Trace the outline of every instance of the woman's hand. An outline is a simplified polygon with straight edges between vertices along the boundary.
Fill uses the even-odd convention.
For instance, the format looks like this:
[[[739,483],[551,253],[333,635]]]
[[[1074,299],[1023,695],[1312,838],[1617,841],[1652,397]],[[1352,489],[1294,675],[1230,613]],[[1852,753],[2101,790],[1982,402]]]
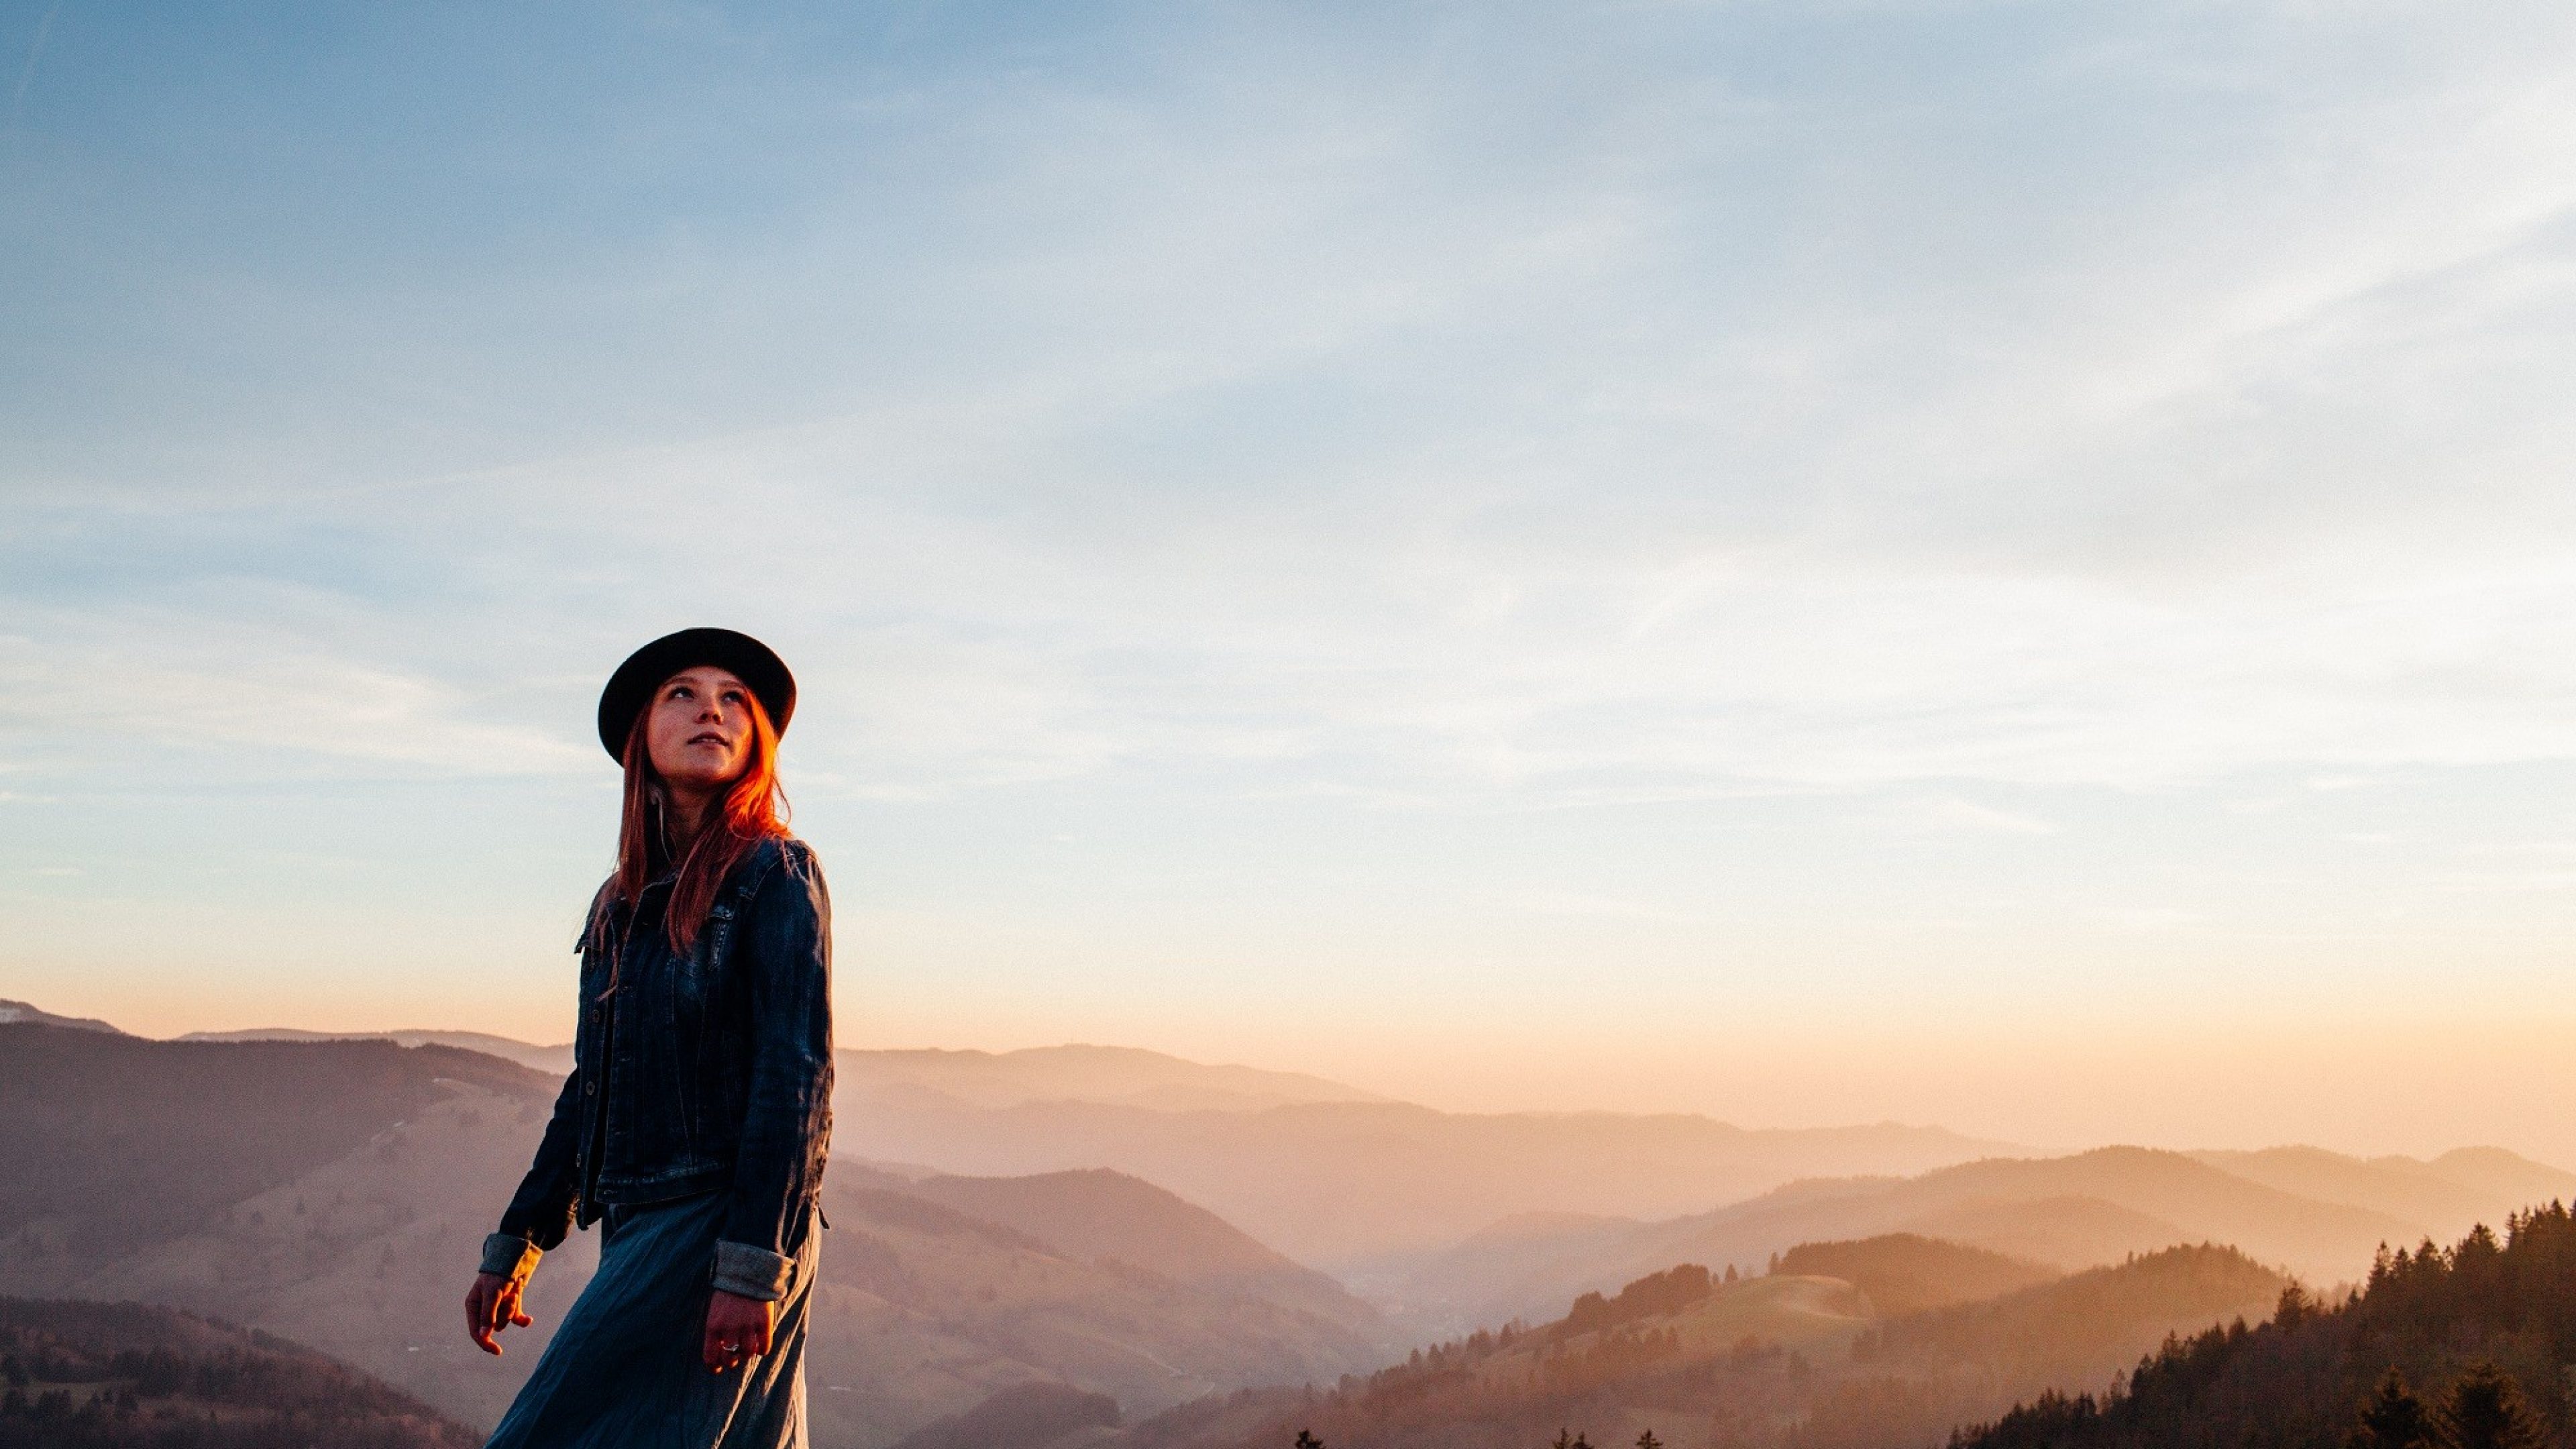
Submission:
[[[711,1370],[722,1373],[742,1366],[753,1358],[770,1352],[777,1311],[777,1304],[714,1289],[707,1314],[702,1356]]]
[[[527,1327],[533,1322],[520,1307],[524,1280],[491,1273],[478,1273],[464,1303],[469,1333],[475,1343],[486,1352],[496,1356],[505,1352],[493,1337],[509,1326]]]

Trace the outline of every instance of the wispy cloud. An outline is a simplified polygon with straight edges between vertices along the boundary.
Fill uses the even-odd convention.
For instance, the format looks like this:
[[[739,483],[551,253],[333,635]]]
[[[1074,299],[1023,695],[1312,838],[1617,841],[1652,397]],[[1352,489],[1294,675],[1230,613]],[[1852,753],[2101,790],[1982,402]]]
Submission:
[[[723,620],[775,639],[808,686],[790,748],[804,817],[885,850],[869,883],[918,920],[1050,920],[1049,947],[1122,960],[1160,923],[1166,957],[1310,962],[1366,939],[1364,975],[1536,951],[1524,938],[1632,920],[1693,947],[1604,977],[1689,976],[1727,922],[1696,907],[1710,878],[1772,933],[1729,954],[1841,1003],[1902,997],[1826,977],[2084,948],[2187,973],[2223,938],[2260,955],[2402,893],[2423,940],[2550,889],[2563,862],[2477,859],[2463,840],[2528,833],[2528,785],[2576,762],[2576,100],[2576,11],[2511,0],[2497,6],[1509,6],[1472,12],[1267,6],[978,18],[718,6],[657,30],[616,11],[515,15],[512,62],[396,6],[324,35],[252,6],[177,40],[137,13],[55,26],[0,206],[0,301],[25,339],[0,366],[0,802],[83,840],[105,771],[277,769],[316,811],[378,809],[356,780],[431,777],[560,833],[549,792],[599,783],[586,715],[599,677],[651,632]],[[1026,952],[949,945],[963,1010]],[[234,802],[204,818],[254,836],[270,819]],[[901,851],[846,824],[906,821]],[[2042,885],[1979,876],[2002,855]]]

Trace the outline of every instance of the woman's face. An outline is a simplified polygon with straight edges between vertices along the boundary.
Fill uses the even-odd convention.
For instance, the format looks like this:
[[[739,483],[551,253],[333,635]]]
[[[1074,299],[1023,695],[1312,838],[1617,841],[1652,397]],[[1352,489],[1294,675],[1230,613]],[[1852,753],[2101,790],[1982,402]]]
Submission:
[[[748,767],[754,736],[749,689],[733,674],[710,666],[685,670],[662,683],[650,707],[647,729],[648,754],[657,773],[672,786],[687,793],[712,793],[736,781]]]

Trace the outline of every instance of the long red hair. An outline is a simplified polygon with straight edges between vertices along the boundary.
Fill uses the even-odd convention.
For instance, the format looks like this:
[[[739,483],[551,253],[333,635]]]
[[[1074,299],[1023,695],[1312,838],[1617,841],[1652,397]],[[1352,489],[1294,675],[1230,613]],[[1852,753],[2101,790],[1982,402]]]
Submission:
[[[690,951],[725,880],[762,840],[787,835],[788,804],[777,772],[778,734],[761,702],[746,690],[744,697],[752,728],[752,748],[744,769],[717,805],[704,827],[685,843],[672,841],[667,833],[672,806],[667,788],[651,761],[648,734],[651,705],[638,711],[624,746],[624,789],[616,870],[603,889],[604,896],[633,908],[674,847],[683,853],[665,913],[665,934],[675,954]]]

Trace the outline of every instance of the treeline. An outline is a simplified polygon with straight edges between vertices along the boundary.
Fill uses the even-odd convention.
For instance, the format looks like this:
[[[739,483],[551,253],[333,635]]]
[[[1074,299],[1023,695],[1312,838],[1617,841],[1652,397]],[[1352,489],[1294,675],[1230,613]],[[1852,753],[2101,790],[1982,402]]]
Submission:
[[[0,1449],[356,1449],[469,1449],[479,1437],[377,1379],[281,1340],[157,1306],[0,1299]]]
[[[2334,1305],[2320,1305],[2295,1286],[2283,1291],[2273,1318],[2257,1328],[2241,1321],[2168,1342],[2102,1396],[2045,1394],[1988,1424],[1953,1433],[1952,1449],[2210,1449],[2256,1444],[2286,1449],[2563,1449],[2576,1443],[2566,1365],[2576,1360],[2576,1217],[2554,1204],[2509,1218],[2503,1239],[2482,1226],[2446,1251],[2428,1241],[2415,1250],[2382,1251],[2365,1286]]]
[[[1909,1233],[1899,1233],[1858,1240],[1800,1243],[1778,1258],[1771,1269],[1777,1274],[1825,1276],[1851,1282],[1867,1294],[1879,1316],[1890,1319],[1999,1296],[2061,1277],[2056,1270],[1987,1250]]]
[[[1587,1294],[1556,1324],[1508,1326],[1416,1352],[1406,1362],[1304,1397],[1194,1406],[1147,1422],[1130,1435],[1140,1449],[1283,1449],[1301,1432],[1327,1444],[1380,1449],[1547,1449],[1562,1429],[1568,1442],[1626,1449],[1644,1434],[1694,1449],[1880,1449],[1941,1442],[1957,1425],[1991,1417],[2051,1387],[2102,1384],[2174,1332],[2269,1310],[2286,1280],[2228,1247],[2179,1247],[1980,1299],[1973,1296],[2047,1271],[1946,1242],[1901,1236],[1796,1249],[1778,1261],[1781,1274],[1731,1283],[1693,1264],[1637,1279],[1615,1294]],[[1818,1277],[1870,1283],[1869,1300],[1951,1303],[1891,1319],[1863,1319],[1864,1298]]]
[[[1807,1402],[1804,1413],[1783,1438],[1789,1449],[1875,1449],[1940,1442],[1959,1424],[1993,1417],[2019,1400],[2051,1390],[2100,1385],[2180,1328],[2188,1330],[2268,1309],[2289,1281],[2232,1248],[2205,1244],[2172,1248],[1995,1298],[1902,1317],[1859,1337],[1844,1372]]]
[[[1713,1277],[1708,1268],[1695,1264],[1685,1264],[1629,1282],[1614,1298],[1588,1291],[1575,1300],[1567,1316],[1548,1330],[1554,1338],[1562,1339],[1681,1311],[1713,1294],[1721,1282],[1737,1281],[1736,1269],[1729,1265],[1722,1280]]]

